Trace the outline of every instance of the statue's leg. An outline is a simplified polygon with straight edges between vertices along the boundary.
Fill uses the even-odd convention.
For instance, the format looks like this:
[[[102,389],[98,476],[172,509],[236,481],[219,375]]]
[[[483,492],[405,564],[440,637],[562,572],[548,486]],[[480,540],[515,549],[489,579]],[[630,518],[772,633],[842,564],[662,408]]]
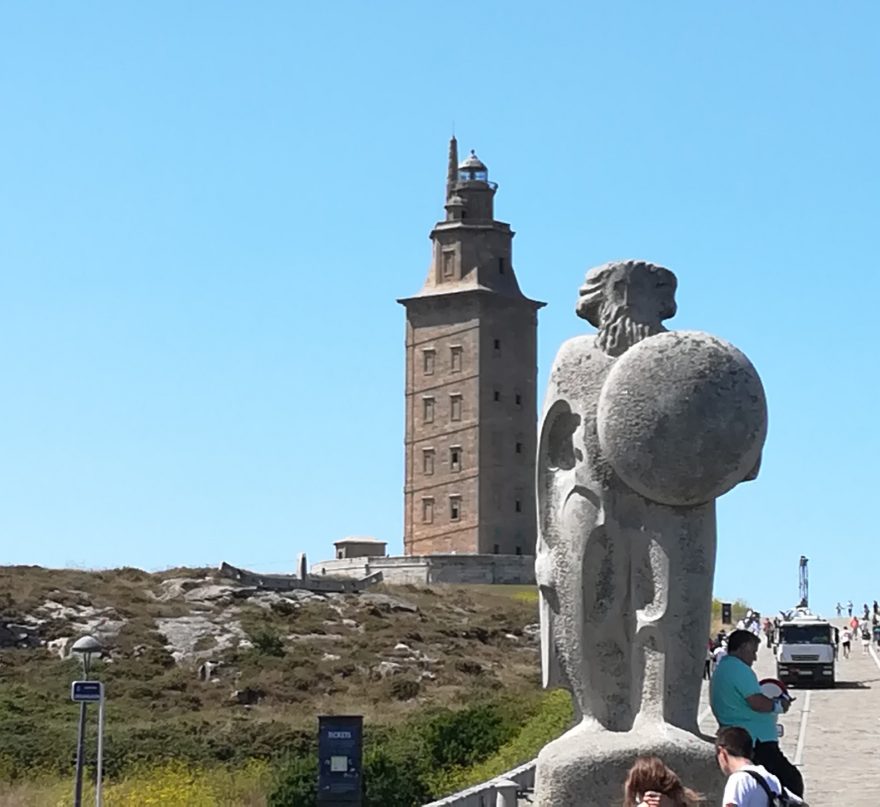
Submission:
[[[603,725],[606,706],[596,695],[594,689],[601,684],[597,681],[595,648],[600,639],[601,626],[593,605],[596,592],[589,571],[598,549],[603,543],[602,509],[599,495],[580,485],[569,491],[562,505],[561,528],[557,535],[558,542],[554,550],[556,574],[556,611],[553,615],[552,639],[561,671],[572,692],[577,710],[586,723],[598,722]]]
[[[592,712],[603,726],[615,732],[630,729],[634,715],[629,684],[632,644],[627,625],[631,612],[628,577],[629,571],[629,547],[622,541],[616,521],[603,512],[589,536],[582,559],[585,672],[584,677],[587,684],[587,694]]]
[[[646,527],[628,533],[633,558],[631,584],[634,612],[634,633],[631,684],[632,697],[637,716],[635,722],[637,726],[647,722],[663,723],[668,673],[666,662],[668,648],[666,630],[669,626],[667,614],[670,582],[669,577],[669,558],[663,546]]]
[[[716,519],[714,502],[691,508],[666,508],[674,513],[675,529],[662,539],[670,560],[670,581],[667,618],[672,623],[665,632],[667,645],[666,654],[667,686],[664,713],[665,721],[690,731],[697,731],[697,718],[702,681],[702,673],[711,624],[711,609],[716,547]]]
[[[641,657],[635,667],[635,675],[641,670],[644,677],[640,687],[640,719],[664,721],[687,731],[697,732],[697,718],[702,681],[702,672],[711,621],[711,599],[715,554],[715,524],[714,503],[692,508],[674,508],[646,502],[644,528],[637,553],[640,557],[634,565],[633,591],[637,599],[637,645]]]

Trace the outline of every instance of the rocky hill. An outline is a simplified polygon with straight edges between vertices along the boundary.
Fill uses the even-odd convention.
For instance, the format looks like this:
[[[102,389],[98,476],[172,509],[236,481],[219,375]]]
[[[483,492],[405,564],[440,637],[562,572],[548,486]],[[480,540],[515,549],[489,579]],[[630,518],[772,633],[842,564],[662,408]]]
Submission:
[[[533,698],[540,684],[535,591],[527,587],[378,587],[357,595],[262,591],[219,578],[209,569],[178,569],[152,574],[131,568],[94,572],[23,567],[0,567],[0,739],[0,777],[14,775],[22,760],[21,745],[33,748],[37,763],[61,769],[68,765],[76,713],[68,698],[69,682],[78,675],[77,661],[68,657],[71,641],[85,633],[96,635],[109,650],[95,670],[108,693],[108,730],[117,738],[112,747],[146,758],[171,743],[204,760],[232,758],[245,736],[254,748],[262,744],[294,743],[300,731],[313,736],[318,713],[360,713],[374,723],[389,724],[431,707],[453,707],[502,692]]]

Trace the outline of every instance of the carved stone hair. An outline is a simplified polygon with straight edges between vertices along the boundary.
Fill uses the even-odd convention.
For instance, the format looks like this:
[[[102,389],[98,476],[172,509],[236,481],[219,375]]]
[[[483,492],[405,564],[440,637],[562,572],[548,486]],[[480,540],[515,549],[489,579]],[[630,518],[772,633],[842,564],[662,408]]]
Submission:
[[[597,328],[601,327],[603,320],[603,312],[608,311],[608,286],[615,278],[628,279],[640,273],[646,273],[655,275],[670,285],[674,291],[676,284],[675,275],[668,269],[648,262],[635,260],[625,260],[606,263],[590,270],[586,276],[585,283],[580,287],[578,303],[576,309],[578,316],[585,319]],[[671,318],[675,313],[675,305],[673,300],[671,306],[667,303],[658,311],[659,321]]]

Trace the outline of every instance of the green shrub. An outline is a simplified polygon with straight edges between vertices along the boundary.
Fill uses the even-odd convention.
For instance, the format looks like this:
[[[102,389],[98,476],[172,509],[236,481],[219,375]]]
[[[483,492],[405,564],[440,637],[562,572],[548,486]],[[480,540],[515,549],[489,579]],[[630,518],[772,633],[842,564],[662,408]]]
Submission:
[[[265,655],[279,657],[283,657],[285,653],[283,641],[279,635],[269,630],[262,630],[251,634],[251,639],[256,651]]]
[[[432,799],[428,778],[431,762],[424,743],[415,732],[397,731],[390,732],[383,737],[370,738],[364,756],[365,807],[417,807]]]
[[[315,752],[300,756],[291,756],[279,767],[267,803],[268,807],[315,807],[317,798],[317,781],[318,761]]]
[[[396,727],[367,726],[364,739],[364,763],[365,807],[417,807],[438,795],[438,788],[445,787],[453,778],[442,774],[449,769],[459,776],[518,737],[524,724],[542,701],[520,698],[516,700],[506,697],[481,703],[461,710],[435,709]],[[313,807],[317,764],[314,753],[292,756],[280,769],[269,803],[270,807],[280,807],[294,804],[298,807]],[[562,707],[563,721],[571,721],[570,700],[567,711]],[[554,735],[551,728],[544,730],[555,738],[564,728],[567,722]]]
[[[573,719],[573,708],[570,694],[564,690],[555,690],[544,694],[538,709],[524,724],[514,737],[497,747],[488,758],[466,767],[458,763],[437,770],[429,777],[435,799],[493,778],[534,758],[543,746],[563,733],[571,726]]]
[[[432,768],[446,768],[452,766],[469,766],[491,754],[517,733],[522,722],[527,716],[525,709],[507,699],[499,699],[457,711],[444,710],[435,712],[422,719],[422,731],[432,763]]]
[[[410,700],[418,695],[420,690],[420,685],[418,681],[410,678],[402,677],[395,677],[390,680],[388,689],[391,697],[397,700]]]

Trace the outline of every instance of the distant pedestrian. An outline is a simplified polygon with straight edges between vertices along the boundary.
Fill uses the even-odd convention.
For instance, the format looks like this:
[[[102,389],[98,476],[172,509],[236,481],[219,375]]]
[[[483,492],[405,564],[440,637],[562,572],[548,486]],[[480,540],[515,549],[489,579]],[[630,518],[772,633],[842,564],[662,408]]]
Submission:
[[[716,647],[713,652],[712,667],[713,674],[719,663],[728,653],[726,640]]]
[[[862,645],[863,651],[863,655],[868,654],[871,640],[871,633],[869,629],[866,624],[862,629],[861,634]]]
[[[712,667],[714,644],[711,638],[708,640],[707,647],[706,656],[704,664],[703,679],[706,680],[711,680]]]
[[[773,628],[773,624],[769,618],[765,618],[763,625],[763,631],[765,635],[768,648],[772,648]]]
[[[875,617],[880,617],[880,605],[876,599],[873,603],[873,610]]]
[[[880,647],[880,623],[875,623],[872,630],[875,643]]]
[[[870,611],[867,603],[864,603],[863,607],[864,619],[867,621],[870,617]]]
[[[840,602],[838,602],[836,606],[837,615],[839,618],[842,614],[842,606]]]
[[[624,800],[623,807],[693,807],[703,803],[703,797],[699,794],[683,785],[678,775],[656,756],[638,757],[628,773],[624,787]]]
[[[843,628],[842,635],[842,650],[844,659],[850,657],[851,642],[853,635],[851,628],[847,626]]]
[[[852,617],[852,612],[853,604],[851,600],[847,601],[848,616]]]

